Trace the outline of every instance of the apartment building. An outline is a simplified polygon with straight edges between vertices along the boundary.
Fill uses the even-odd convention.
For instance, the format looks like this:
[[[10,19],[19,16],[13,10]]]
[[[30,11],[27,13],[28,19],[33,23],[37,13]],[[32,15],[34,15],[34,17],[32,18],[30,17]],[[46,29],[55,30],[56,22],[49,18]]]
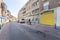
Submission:
[[[22,13],[23,10],[20,10],[18,13],[18,20],[23,19],[25,18]]]
[[[1,25],[10,21],[16,21],[17,20],[16,17],[12,16],[10,11],[7,9],[7,5],[2,1],[4,0],[0,0],[0,25]]]
[[[11,13],[8,9],[5,14],[5,23],[9,22],[9,20]]]
[[[8,10],[7,10],[5,15],[6,19],[5,17],[5,23],[12,21],[17,21],[17,18],[10,14],[12,13]]]
[[[19,11],[19,13],[18,13],[18,18],[20,20],[20,17],[21,19],[26,19],[29,20],[30,19],[33,25],[34,23],[39,23],[39,24],[48,24],[48,25],[55,25],[55,22],[54,21],[55,21],[55,14],[54,14],[54,8],[56,8],[60,6],[60,0],[30,0],[22,7],[21,10]],[[21,16],[21,15],[23,15]],[[22,17],[23,16],[23,17]]]
[[[39,16],[38,15],[40,11],[39,7],[40,9],[39,4],[40,6],[40,0],[29,0],[21,9],[18,14],[18,18],[20,21],[20,18],[24,19],[29,20],[30,19],[32,24],[37,23],[39,23]],[[21,17],[23,16],[23,18]],[[22,16],[21,16],[21,15],[22,15]]]
[[[1,5],[3,1],[4,0],[0,0],[0,16],[1,14],[2,9]]]
[[[49,3],[50,7],[51,8],[55,8],[60,6],[60,0],[49,0],[50,5]]]
[[[2,1],[4,0],[0,0],[0,24],[3,24],[3,21],[5,21],[5,16],[7,8],[6,4]]]
[[[51,9],[55,8],[60,6],[60,0],[40,0],[40,11]]]
[[[56,20],[55,15],[58,13],[54,13],[57,11],[54,11],[54,9],[60,6],[60,0],[40,0],[40,12],[41,10],[40,15],[40,24],[53,25],[55,25],[56,21],[55,23]]]
[[[17,18],[11,15],[9,17],[9,22],[16,22],[17,20]]]

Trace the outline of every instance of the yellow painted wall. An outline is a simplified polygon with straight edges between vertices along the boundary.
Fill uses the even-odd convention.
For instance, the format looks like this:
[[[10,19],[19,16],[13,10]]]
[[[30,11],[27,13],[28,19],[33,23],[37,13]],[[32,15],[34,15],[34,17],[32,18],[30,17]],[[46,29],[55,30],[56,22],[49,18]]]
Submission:
[[[54,25],[54,12],[52,11],[48,12],[50,11],[46,12],[45,12],[40,15],[40,23],[42,24],[53,25]]]

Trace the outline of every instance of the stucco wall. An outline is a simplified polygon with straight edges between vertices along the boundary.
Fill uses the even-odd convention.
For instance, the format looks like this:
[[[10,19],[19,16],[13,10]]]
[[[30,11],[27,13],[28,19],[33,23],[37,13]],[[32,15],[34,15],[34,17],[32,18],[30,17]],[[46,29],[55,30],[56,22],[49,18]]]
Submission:
[[[57,9],[57,18],[56,23],[57,21],[56,25],[59,26],[60,26],[60,7],[58,8]]]

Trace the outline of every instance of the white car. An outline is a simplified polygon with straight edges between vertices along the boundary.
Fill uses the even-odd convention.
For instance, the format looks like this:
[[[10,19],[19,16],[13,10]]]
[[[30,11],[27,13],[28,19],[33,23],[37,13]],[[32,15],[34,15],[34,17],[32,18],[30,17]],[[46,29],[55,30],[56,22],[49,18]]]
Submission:
[[[25,19],[21,19],[20,21],[19,19],[19,23],[25,23]]]

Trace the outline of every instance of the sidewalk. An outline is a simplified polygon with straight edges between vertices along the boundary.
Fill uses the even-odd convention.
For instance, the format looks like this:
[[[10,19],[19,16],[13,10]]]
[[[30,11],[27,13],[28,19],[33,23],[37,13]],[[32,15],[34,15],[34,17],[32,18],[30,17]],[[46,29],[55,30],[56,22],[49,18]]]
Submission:
[[[1,29],[0,32],[1,34]]]
[[[46,34],[54,36],[60,38],[60,28],[56,29],[55,30],[54,26],[43,25],[37,24],[33,25],[29,25],[25,24],[27,26],[33,29],[37,30]]]

